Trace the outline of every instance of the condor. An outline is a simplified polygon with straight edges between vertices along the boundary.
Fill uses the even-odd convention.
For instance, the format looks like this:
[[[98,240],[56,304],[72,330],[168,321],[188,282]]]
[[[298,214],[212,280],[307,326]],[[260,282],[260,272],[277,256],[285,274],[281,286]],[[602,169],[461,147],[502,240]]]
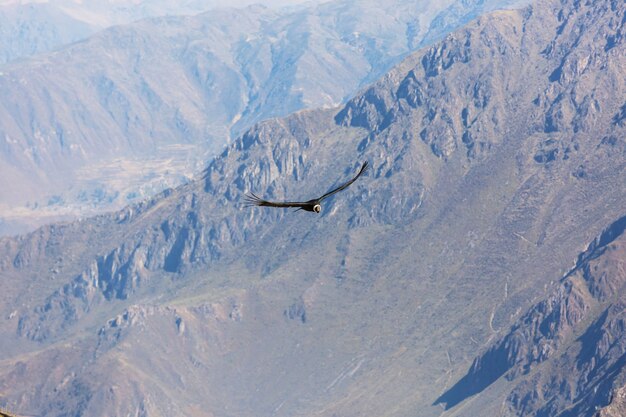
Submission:
[[[250,195],[246,195],[245,202],[247,207],[253,206],[287,208],[297,208],[296,211],[303,210],[317,213],[321,213],[321,202],[325,199],[336,193],[345,189],[357,180],[367,169],[369,165],[367,161],[365,161],[356,176],[338,187],[317,198],[302,202],[292,202],[288,201],[282,202],[274,202],[265,200],[252,193]]]

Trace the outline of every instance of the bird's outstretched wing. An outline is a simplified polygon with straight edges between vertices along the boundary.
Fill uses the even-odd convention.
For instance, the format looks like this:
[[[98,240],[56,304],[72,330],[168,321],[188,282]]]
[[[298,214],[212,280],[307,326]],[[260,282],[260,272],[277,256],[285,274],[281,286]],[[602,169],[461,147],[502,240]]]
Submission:
[[[246,207],[256,206],[275,207],[279,207],[288,208],[290,207],[301,208],[308,204],[305,202],[273,202],[265,200],[252,193],[250,195],[246,195],[244,203]]]
[[[343,190],[349,186],[359,178],[367,169],[369,165],[370,164],[366,161],[365,161],[356,176],[350,180],[338,187],[332,190],[321,196],[318,200],[320,201],[338,192]]]

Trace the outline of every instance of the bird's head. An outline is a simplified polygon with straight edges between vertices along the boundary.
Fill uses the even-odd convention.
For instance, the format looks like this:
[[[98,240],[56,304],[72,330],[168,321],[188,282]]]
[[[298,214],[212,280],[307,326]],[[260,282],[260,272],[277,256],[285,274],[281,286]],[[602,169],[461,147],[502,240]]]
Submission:
[[[321,205],[319,204],[315,204],[313,208],[313,211],[317,213],[320,213],[321,209]]]

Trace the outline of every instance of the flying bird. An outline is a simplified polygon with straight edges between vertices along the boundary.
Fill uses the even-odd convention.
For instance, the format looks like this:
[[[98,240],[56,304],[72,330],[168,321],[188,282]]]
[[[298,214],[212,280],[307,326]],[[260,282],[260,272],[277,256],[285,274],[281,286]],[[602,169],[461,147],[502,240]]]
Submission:
[[[245,202],[247,207],[254,206],[288,208],[297,208],[296,211],[303,210],[318,213],[321,211],[321,202],[325,199],[336,193],[345,189],[357,180],[367,169],[369,165],[367,161],[365,161],[356,176],[338,187],[317,198],[302,202],[274,202],[265,200],[252,193],[250,195],[246,195]]]

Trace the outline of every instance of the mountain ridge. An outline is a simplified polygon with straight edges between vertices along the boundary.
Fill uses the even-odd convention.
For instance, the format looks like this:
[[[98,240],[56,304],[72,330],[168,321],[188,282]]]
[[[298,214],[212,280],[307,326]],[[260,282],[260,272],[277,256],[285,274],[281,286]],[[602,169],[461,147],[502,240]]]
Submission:
[[[3,2],[0,6],[0,19],[5,29],[0,35],[0,65],[57,49],[90,36],[105,28],[127,24],[143,19],[154,17],[176,15],[192,15],[218,8],[220,5],[210,1],[189,1],[170,4],[166,1],[157,2],[151,1],[136,2],[131,5],[116,5],[114,1],[105,2],[85,1],[60,1]],[[230,2],[230,7],[242,8],[251,5],[247,0],[239,2]],[[270,7],[281,7],[280,1],[276,2],[267,1]],[[292,7],[294,2],[288,2]]]
[[[170,186],[189,181],[224,145],[258,121],[287,114],[306,107],[336,106],[362,86],[378,77],[419,43],[433,40],[449,31],[453,22],[463,23],[481,11],[517,2],[504,1],[427,4],[415,8],[400,0],[383,8],[375,2],[364,0],[357,4],[334,2],[302,9],[279,11],[256,7],[239,10],[228,9],[192,16],[155,18],[111,28],[60,50],[1,67],[0,94],[8,98],[0,108],[0,155],[4,180],[0,227],[8,229],[41,216],[43,220],[56,216],[86,216],[107,209],[117,209]],[[447,16],[448,23],[432,22],[435,16]]]
[[[126,413],[156,416],[207,413],[226,416],[281,415],[440,415],[445,411],[433,402],[465,375],[474,358],[556,288],[587,246],[623,213],[625,144],[616,117],[622,109],[621,42],[580,71],[564,62],[620,28],[624,8],[611,10],[609,1],[590,4],[553,2],[482,19],[408,58],[383,79],[340,108],[304,112],[256,125],[209,164],[204,177],[120,212],[62,226],[48,226],[20,239],[2,239],[1,273],[7,296],[19,294],[21,305],[2,305],[0,370],[4,403],[17,410],[37,410],[47,415]],[[274,198],[321,193],[353,172],[367,158],[373,168],[341,195],[334,196],[319,216],[275,210],[244,209],[237,204],[246,191]],[[449,410],[452,415],[502,404],[517,382],[500,378],[480,395]],[[603,111],[564,112],[570,105],[586,110],[585,98],[570,103],[571,91],[590,91]],[[579,38],[566,55],[542,54],[548,44],[557,52],[563,40],[577,31]],[[28,385],[51,361],[56,364],[49,377],[34,386]],[[520,68],[521,77],[498,79],[506,67]],[[559,67],[563,75],[551,82],[549,75]],[[431,114],[434,128],[421,135]],[[462,140],[466,131],[473,135],[473,145]],[[607,405],[592,398],[584,406]],[[559,400],[554,406],[563,411],[568,402]],[[55,388],[62,404],[49,397]],[[434,131],[446,132],[440,142]]]

